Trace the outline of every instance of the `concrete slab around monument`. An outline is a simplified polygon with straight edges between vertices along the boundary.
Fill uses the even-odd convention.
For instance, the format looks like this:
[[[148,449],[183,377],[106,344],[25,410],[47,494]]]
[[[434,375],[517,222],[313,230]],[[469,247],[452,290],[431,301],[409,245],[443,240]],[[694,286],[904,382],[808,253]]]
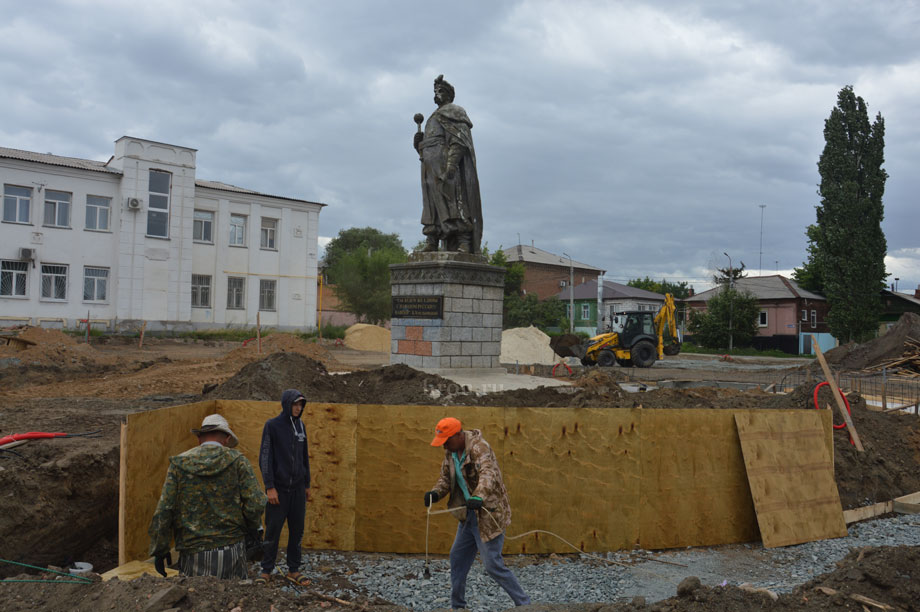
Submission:
[[[453,368],[447,369],[425,368],[420,370],[430,374],[436,374],[452,381],[462,386],[467,386],[472,392],[481,393],[487,393],[523,389],[533,389],[543,386],[551,387],[570,386],[569,382],[557,379],[536,376],[507,373],[504,368]]]

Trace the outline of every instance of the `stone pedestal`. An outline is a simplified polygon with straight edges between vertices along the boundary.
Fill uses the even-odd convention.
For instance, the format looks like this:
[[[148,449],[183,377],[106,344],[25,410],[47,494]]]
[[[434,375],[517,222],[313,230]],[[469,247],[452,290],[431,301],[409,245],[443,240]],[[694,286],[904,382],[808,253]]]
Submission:
[[[487,264],[483,256],[446,252],[412,253],[408,263],[390,265],[393,310],[391,325],[391,364],[401,363],[417,368],[498,368],[501,346],[504,268]]]

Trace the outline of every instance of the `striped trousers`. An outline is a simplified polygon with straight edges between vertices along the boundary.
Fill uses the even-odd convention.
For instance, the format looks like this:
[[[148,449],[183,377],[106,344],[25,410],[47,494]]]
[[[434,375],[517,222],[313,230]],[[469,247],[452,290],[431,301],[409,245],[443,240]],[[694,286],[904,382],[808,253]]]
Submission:
[[[179,574],[186,576],[212,576],[223,579],[231,579],[235,578],[244,579],[248,578],[245,540],[234,544],[213,549],[189,554],[179,554]]]

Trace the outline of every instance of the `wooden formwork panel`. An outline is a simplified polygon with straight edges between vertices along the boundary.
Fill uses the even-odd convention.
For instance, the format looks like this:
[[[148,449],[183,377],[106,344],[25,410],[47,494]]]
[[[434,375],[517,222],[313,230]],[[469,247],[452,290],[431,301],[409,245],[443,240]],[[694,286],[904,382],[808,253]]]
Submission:
[[[181,453],[196,445],[197,440],[190,430],[199,427],[204,417],[217,411],[215,400],[129,414],[122,426],[120,457],[119,534],[119,564],[149,557],[148,529],[163,487],[170,457]]]
[[[425,551],[426,512],[423,495],[437,483],[444,455],[443,448],[430,446],[438,420],[449,416],[458,418],[465,429],[480,429],[502,463],[503,409],[491,407],[395,406],[359,405],[358,409],[357,446],[357,461],[358,465],[355,519],[355,549],[365,551],[416,553]],[[457,521],[450,513],[431,516],[428,549],[432,553],[448,553],[457,527]],[[446,509],[446,499],[433,505],[433,510]]]
[[[704,409],[642,409],[641,414],[641,512],[639,526],[641,547],[651,549],[755,541],[758,536],[756,519],[735,425],[733,410]]]
[[[745,411],[735,415],[747,475],[764,547],[782,546],[848,535],[834,476],[833,462],[827,444],[827,426],[830,422],[828,411],[800,411],[788,412]]]
[[[512,524],[506,533],[505,551],[516,553],[572,552],[571,548],[556,538],[540,533],[509,541],[509,537],[535,529],[552,531],[583,551],[598,551],[631,548],[638,540],[639,492],[639,411],[630,409],[554,408],[507,408],[505,412],[505,456],[501,462],[512,509]]]
[[[307,506],[303,545],[309,548],[347,550],[354,550],[356,448],[355,435],[357,406],[352,404],[327,404],[307,403],[302,416],[307,435],[310,456],[312,501]],[[258,462],[263,427],[267,420],[280,414],[280,402],[217,400],[218,409],[227,419],[240,441],[238,448],[251,463],[261,486],[262,477]],[[281,546],[286,545],[288,533],[286,524],[281,535]]]

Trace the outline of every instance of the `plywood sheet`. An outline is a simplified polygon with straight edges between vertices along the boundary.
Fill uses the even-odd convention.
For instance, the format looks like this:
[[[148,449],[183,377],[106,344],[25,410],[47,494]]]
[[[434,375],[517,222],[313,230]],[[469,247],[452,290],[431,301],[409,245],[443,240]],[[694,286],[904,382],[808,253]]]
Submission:
[[[756,520],[740,447],[737,441],[733,411],[713,409],[642,409],[640,418],[641,458],[641,480],[640,503],[642,510],[639,521],[640,545],[648,549],[721,544],[756,540],[758,536]]]
[[[536,533],[514,541],[509,538],[533,529],[551,530],[583,551],[599,551],[631,548],[638,540],[639,492],[639,450],[638,411],[629,409],[555,408],[507,408],[505,414],[503,471],[512,509],[512,524],[506,533],[505,551],[516,553],[572,552],[571,547],[551,536]]]
[[[119,515],[119,563],[123,564],[129,561],[147,559],[149,555],[148,529],[165,481],[169,458],[197,445],[197,438],[189,431],[200,426],[204,416],[216,412],[216,401],[206,401],[198,403],[171,407],[131,414],[126,417],[125,428],[122,436]]]
[[[465,429],[480,429],[502,462],[503,428],[502,409],[490,407],[390,406],[358,405],[357,452],[358,473],[357,479],[355,530],[355,548],[362,551],[421,552],[425,550],[426,511],[422,497],[437,481],[444,454],[443,449],[430,446],[437,422],[442,418],[450,416],[460,419]],[[457,526],[457,520],[449,514],[431,516],[429,551],[442,554],[449,552]],[[446,509],[446,501],[439,501],[433,509]]]
[[[311,488],[312,500],[307,507],[303,545],[308,548],[347,550],[354,550],[354,524],[356,457],[355,448],[356,406],[351,404],[327,404],[307,403],[302,417],[308,437],[311,472]],[[239,400],[218,400],[218,409],[225,417],[240,440],[238,448],[251,461],[261,486],[262,478],[258,465],[258,456],[264,422],[280,414],[280,402],[243,401]],[[288,531],[285,525],[281,537],[281,546],[286,545]]]
[[[821,420],[823,411],[752,411],[735,413],[746,469],[764,547],[776,547],[848,535],[834,477],[833,463],[826,442],[826,430]]]

